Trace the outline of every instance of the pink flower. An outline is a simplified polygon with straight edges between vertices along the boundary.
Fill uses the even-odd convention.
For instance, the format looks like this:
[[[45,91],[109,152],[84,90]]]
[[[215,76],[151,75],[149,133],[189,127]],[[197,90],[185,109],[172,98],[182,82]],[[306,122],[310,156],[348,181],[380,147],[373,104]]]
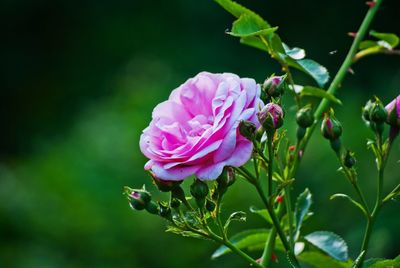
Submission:
[[[400,126],[400,95],[397,97],[392,101],[385,107],[388,112],[388,123],[391,125],[396,126]]]
[[[195,175],[202,180],[214,180],[222,173],[224,166],[241,166],[249,160],[253,149],[252,142],[239,135],[238,126],[241,120],[248,120],[259,126],[256,114],[263,105],[260,99],[260,88],[253,79],[241,78],[234,74],[229,73],[217,74],[202,72],[187,81],[172,92],[168,100],[157,105],[153,110],[151,123],[143,132],[140,139],[140,147],[143,154],[150,159],[145,166],[145,170],[151,170],[161,180],[182,180],[191,175]]]

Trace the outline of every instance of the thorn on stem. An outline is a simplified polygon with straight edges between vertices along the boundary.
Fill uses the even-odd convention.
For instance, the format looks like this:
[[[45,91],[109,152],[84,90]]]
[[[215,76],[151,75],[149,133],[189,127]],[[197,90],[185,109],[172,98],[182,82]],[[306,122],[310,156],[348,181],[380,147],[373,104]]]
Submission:
[[[366,4],[367,6],[368,4],[369,8],[372,8],[376,6],[376,2],[372,1],[367,1]]]
[[[348,32],[348,34],[347,32],[348,36],[355,38],[357,36],[357,32]]]
[[[351,75],[354,75],[355,74],[354,70],[350,67],[349,66],[348,71]]]

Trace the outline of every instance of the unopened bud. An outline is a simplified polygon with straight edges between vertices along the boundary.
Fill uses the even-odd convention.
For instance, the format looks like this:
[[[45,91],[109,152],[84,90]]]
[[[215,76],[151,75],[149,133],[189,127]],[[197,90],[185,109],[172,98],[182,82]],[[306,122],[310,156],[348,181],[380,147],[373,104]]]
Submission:
[[[243,121],[245,120],[239,122],[239,131],[242,136],[251,141],[253,141],[255,137],[256,127],[256,126],[253,122],[249,121]]]
[[[145,208],[146,210],[147,211],[152,214],[159,214],[159,208],[157,204],[155,202],[151,201],[150,201]]]
[[[151,200],[151,194],[144,189],[135,189],[133,190],[127,187],[125,191],[127,195],[130,202],[130,206],[134,209],[137,210],[141,210],[145,209],[150,202]]]
[[[311,106],[309,105],[307,105],[299,110],[296,114],[296,121],[299,126],[303,128],[307,128],[311,126],[312,125],[314,121],[314,117]]]
[[[191,194],[193,197],[198,199],[205,198],[208,194],[209,189],[206,183],[198,179],[195,179],[194,183],[190,186],[190,190]]]
[[[375,102],[372,105],[370,111],[370,121],[371,121],[378,124],[384,123],[387,119],[388,115],[388,113],[383,105],[380,100],[376,98]]]
[[[272,76],[264,81],[262,88],[264,92],[268,95],[272,97],[278,97],[283,94],[285,86],[285,80],[286,76]]]
[[[354,153],[348,150],[347,151],[343,158],[343,162],[346,167],[351,168],[356,164],[356,160],[354,156]]]
[[[264,106],[264,107],[258,114],[258,118],[260,123],[266,131],[276,130],[276,129],[280,128],[283,124],[284,113],[282,109],[278,104],[273,103],[269,103]]]
[[[174,181],[162,180],[155,176],[156,175],[152,172],[150,172],[150,176],[152,177],[154,183],[161,192],[168,192],[172,191],[175,187],[179,186],[182,182],[183,181]]]
[[[400,127],[400,95],[397,97],[386,106],[385,109],[387,110],[388,114],[387,120],[386,122],[393,127]]]
[[[171,218],[171,210],[169,206],[162,202],[159,202],[159,215],[164,218],[169,219]]]
[[[340,122],[334,117],[333,110],[331,110],[329,114],[325,114],[325,116],[322,122],[321,128],[321,132],[325,138],[330,140],[333,141],[337,139],[341,136],[342,132],[342,126]]]

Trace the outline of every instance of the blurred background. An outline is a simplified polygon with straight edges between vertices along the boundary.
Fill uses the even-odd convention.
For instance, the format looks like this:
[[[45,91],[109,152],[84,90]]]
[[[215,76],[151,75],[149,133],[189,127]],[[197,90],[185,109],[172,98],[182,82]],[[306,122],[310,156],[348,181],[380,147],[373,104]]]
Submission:
[[[194,267],[246,267],[245,263],[235,256],[225,256],[212,262],[210,256],[216,246],[209,242],[180,237],[164,232],[166,223],[154,216],[131,211],[122,193],[124,184],[138,188],[145,184],[149,190],[155,190],[143,169],[145,161],[139,150],[138,143],[140,134],[150,121],[152,108],[167,98],[171,90],[200,71],[233,72],[243,77],[253,77],[260,83],[273,72],[280,73],[279,66],[261,51],[240,45],[237,39],[223,34],[234,19],[212,1],[123,1],[55,1],[3,0],[0,5],[2,36],[0,47],[1,68],[0,135],[0,267]],[[367,9],[364,0],[311,1],[270,1],[253,0],[240,2],[257,11],[273,25],[278,25],[281,37],[289,45],[305,48],[308,56],[326,66],[333,76],[340,65],[352,40],[346,33],[357,29]],[[339,94],[345,106],[337,107],[337,114],[344,126],[344,145],[357,153],[361,187],[368,193],[374,193],[375,172],[372,154],[366,148],[366,138],[373,137],[360,119],[360,107],[375,93],[386,103],[400,93],[400,57],[372,56],[354,66],[354,75],[348,75]],[[364,222],[359,212],[342,200],[329,201],[329,196],[337,192],[353,193],[347,181],[337,170],[338,164],[326,141],[316,132],[298,175],[295,195],[309,187],[314,194],[313,215],[304,229],[305,233],[322,229],[336,232],[348,241],[351,256],[355,258],[360,246]],[[395,257],[400,253],[400,204],[397,200],[384,208],[374,230],[370,250],[370,256]],[[250,205],[262,206],[248,185],[239,180],[227,195],[224,216],[235,210],[247,211]],[[386,0],[371,29],[399,34],[400,1]],[[397,140],[387,171],[385,192],[400,181],[399,144]],[[264,223],[255,215],[248,215],[247,224],[236,223],[233,229],[262,228]],[[289,115],[285,124],[289,129],[289,137],[294,138],[293,114],[289,100],[286,106]],[[295,72],[296,83],[312,84],[311,79]],[[159,200],[167,196],[155,195]]]

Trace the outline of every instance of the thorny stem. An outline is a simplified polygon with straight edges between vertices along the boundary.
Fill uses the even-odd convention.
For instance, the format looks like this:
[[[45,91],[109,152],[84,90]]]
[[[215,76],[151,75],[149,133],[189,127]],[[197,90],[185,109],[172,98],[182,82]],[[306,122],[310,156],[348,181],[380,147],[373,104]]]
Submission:
[[[328,88],[327,92],[333,95],[336,93],[348,71],[353,62],[354,57],[358,49],[360,43],[363,39],[369,27],[381,4],[383,0],[375,0],[375,6],[370,8],[367,13],[357,33],[345,59],[342,64],[335,77]],[[321,117],[323,113],[328,107],[330,102],[328,99],[324,98],[320,103],[317,108],[314,115],[316,119],[314,123],[308,130],[300,145],[299,151],[304,151],[307,145],[309,140],[317,125],[318,121]],[[296,172],[298,164],[296,163],[301,160],[297,154],[296,156],[294,169],[293,167],[292,172],[293,177]]]

